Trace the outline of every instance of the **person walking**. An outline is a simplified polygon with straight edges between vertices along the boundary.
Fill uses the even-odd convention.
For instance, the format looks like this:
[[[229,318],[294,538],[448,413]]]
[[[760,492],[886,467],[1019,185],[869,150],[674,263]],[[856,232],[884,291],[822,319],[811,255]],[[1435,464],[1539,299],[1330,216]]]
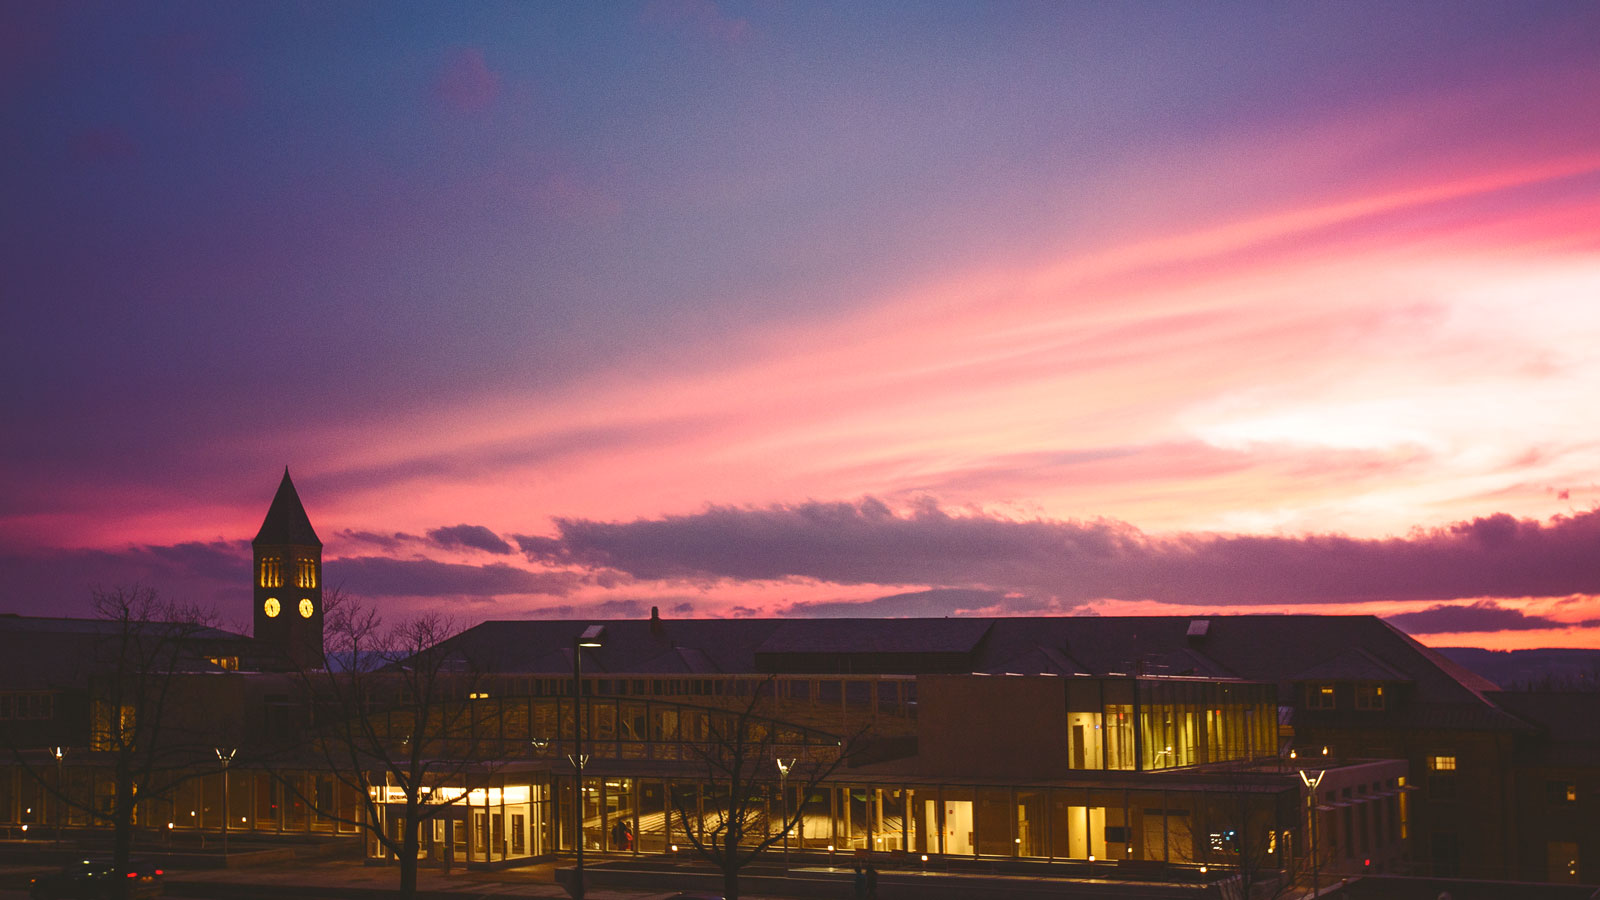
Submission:
[[[865,876],[865,887],[867,900],[877,900],[878,894],[877,890],[878,876],[878,872],[870,861],[867,865]]]
[[[867,893],[867,885],[866,876],[862,868],[861,864],[857,862],[854,869],[853,883],[855,900],[865,900]]]

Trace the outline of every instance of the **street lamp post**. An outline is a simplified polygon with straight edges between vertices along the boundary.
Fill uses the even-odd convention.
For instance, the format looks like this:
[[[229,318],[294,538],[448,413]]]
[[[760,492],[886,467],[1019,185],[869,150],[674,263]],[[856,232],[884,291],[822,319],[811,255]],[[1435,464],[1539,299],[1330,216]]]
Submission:
[[[229,766],[237,751],[237,748],[214,748],[223,770],[222,796],[222,829],[221,833],[223,862],[225,868],[227,864],[228,854],[229,808]]]
[[[576,900],[584,900],[585,893],[584,876],[584,820],[586,796],[583,771],[586,760],[582,750],[583,712],[582,698],[583,688],[581,658],[582,650],[603,647],[605,626],[593,624],[573,640],[574,752],[572,756],[576,781],[575,838],[576,856],[573,886],[568,893]]]
[[[53,804],[54,808],[55,828],[55,843],[59,846],[61,838],[61,808],[64,803],[66,793],[63,778],[63,764],[64,748],[57,745],[54,749],[57,777],[55,786],[56,792],[56,797]]]
[[[784,758],[780,757],[775,760],[780,773],[780,789],[782,808],[783,845],[784,866],[786,875],[789,871],[789,833],[791,825],[788,818],[788,813],[786,781],[787,775],[797,758]]]
[[[1313,873],[1312,898],[1316,898],[1319,887],[1320,864],[1317,831],[1317,791],[1327,770],[1317,770],[1313,778],[1306,769],[1300,769],[1299,774],[1308,791],[1307,808],[1308,812]]]

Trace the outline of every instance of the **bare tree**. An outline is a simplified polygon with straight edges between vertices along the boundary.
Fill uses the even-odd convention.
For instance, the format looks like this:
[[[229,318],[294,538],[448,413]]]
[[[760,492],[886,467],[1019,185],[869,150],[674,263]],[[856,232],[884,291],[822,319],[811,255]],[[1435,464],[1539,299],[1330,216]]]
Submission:
[[[114,863],[125,869],[132,851],[139,804],[147,808],[192,776],[210,753],[214,737],[238,725],[237,718],[220,714],[222,682],[199,674],[216,671],[220,660],[207,658],[227,636],[211,627],[213,616],[197,607],[165,600],[153,588],[129,587],[94,592],[91,603],[97,618],[87,629],[66,635],[68,642],[52,647],[57,652],[75,655],[59,671],[82,692],[86,702],[88,747],[73,750],[109,773],[112,787],[109,797],[78,796],[59,781],[59,757],[42,758],[6,734],[6,742],[25,775],[46,791],[54,803],[78,810],[88,822],[112,829]]]
[[[359,800],[361,814],[352,816],[347,809],[328,809],[325,799],[303,794],[294,779],[283,782],[321,816],[356,825],[399,862],[399,897],[415,897],[422,828],[442,817],[488,776],[500,747],[483,736],[469,700],[483,676],[470,661],[439,646],[457,630],[447,618],[431,613],[386,627],[374,610],[335,590],[325,600],[325,658],[322,665],[299,671],[313,720],[308,742],[323,769]]]
[[[708,801],[704,815],[690,808],[685,798],[673,791],[671,803],[683,832],[696,853],[722,871],[725,900],[739,900],[739,873],[762,854],[783,842],[799,823],[814,789],[843,764],[863,732],[830,742],[802,741],[803,730],[764,716],[766,702],[772,695],[775,680],[769,679],[750,693],[747,701],[734,710],[710,711],[702,720],[703,734],[682,736],[701,769],[701,787]],[[788,791],[805,799],[796,804],[779,799],[780,780],[776,761],[780,756],[794,759],[786,775]],[[778,828],[767,827],[776,818]]]
[[[1273,794],[1246,790],[1242,788],[1213,796],[1208,802],[1206,812],[1211,831],[1205,837],[1210,845],[1196,848],[1195,859],[1188,862],[1206,865],[1227,873],[1219,885],[1222,896],[1228,900],[1273,900],[1301,892],[1305,887],[1298,884],[1293,849],[1288,843],[1288,829],[1279,827],[1293,819],[1284,817],[1293,813],[1280,807],[1281,798]]]

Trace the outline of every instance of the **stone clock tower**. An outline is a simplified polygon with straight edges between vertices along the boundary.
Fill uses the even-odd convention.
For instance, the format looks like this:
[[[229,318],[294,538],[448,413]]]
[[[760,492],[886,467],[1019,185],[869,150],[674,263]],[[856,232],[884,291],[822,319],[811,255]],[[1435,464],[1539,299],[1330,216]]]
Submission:
[[[264,656],[275,657],[297,667],[321,667],[322,661],[324,619],[321,562],[322,544],[312,526],[286,469],[260,531],[252,542],[254,561],[254,640]]]

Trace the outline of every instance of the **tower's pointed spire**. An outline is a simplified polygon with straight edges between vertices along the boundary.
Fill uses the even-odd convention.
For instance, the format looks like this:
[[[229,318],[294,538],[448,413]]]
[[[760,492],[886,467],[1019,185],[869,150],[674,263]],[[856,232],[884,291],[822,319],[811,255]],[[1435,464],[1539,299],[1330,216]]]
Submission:
[[[259,532],[252,543],[256,545],[281,545],[322,546],[301,503],[286,466],[282,480]]]

